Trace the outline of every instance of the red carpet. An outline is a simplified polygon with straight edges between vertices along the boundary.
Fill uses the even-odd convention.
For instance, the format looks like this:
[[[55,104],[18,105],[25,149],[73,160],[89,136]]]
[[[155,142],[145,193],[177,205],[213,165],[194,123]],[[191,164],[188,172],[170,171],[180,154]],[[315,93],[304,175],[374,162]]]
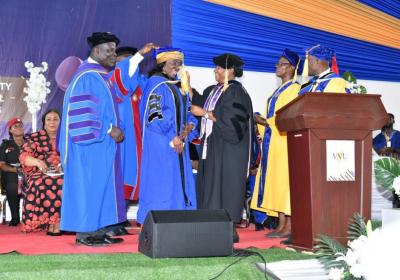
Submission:
[[[75,235],[65,235],[54,237],[48,236],[43,232],[25,234],[20,231],[19,227],[10,227],[6,225],[0,225],[0,254],[15,252],[26,255],[55,254],[80,254],[103,253],[138,253],[138,240],[139,228],[132,228],[128,231],[134,235],[124,236],[124,241],[123,243],[102,247],[92,247],[79,245],[75,245]],[[280,243],[281,239],[266,238],[264,235],[269,231],[255,231],[253,227],[245,229],[238,229],[240,239],[240,243],[235,244],[235,248],[244,248],[251,247],[264,248],[277,247],[284,248]]]

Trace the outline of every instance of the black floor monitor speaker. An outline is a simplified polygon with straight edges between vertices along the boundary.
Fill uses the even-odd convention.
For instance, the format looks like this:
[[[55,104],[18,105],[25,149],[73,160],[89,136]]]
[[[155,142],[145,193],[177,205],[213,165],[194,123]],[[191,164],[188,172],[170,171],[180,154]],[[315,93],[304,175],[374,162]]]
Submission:
[[[148,256],[154,258],[179,257],[227,256],[233,254],[233,224],[226,210],[174,210],[172,211],[150,211],[147,216],[143,225],[139,238],[139,251]]]

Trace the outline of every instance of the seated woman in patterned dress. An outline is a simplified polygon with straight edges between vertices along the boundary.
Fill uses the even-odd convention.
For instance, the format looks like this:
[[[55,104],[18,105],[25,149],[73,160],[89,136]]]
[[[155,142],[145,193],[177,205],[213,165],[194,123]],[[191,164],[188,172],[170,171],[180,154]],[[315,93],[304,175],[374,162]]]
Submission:
[[[56,236],[61,235],[59,226],[60,220],[61,198],[62,194],[63,176],[60,171],[60,158],[59,153],[56,149],[56,137],[60,121],[60,114],[57,110],[51,109],[42,116],[43,130],[31,134],[27,141],[24,145],[20,157],[20,161],[25,175],[27,188],[25,192],[25,197],[22,217],[23,229],[24,232],[31,232],[43,230],[47,230],[47,235]]]

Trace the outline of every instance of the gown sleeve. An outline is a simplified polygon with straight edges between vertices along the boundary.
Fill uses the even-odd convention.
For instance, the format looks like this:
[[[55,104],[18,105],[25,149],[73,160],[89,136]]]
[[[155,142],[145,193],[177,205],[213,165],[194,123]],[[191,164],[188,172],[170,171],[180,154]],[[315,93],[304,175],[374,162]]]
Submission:
[[[104,81],[98,73],[87,73],[79,80],[70,95],[67,115],[68,121],[68,132],[73,143],[85,145],[98,142],[102,142],[108,135],[108,131],[113,125],[117,127],[115,112],[113,108],[113,104],[111,94]]]
[[[214,110],[214,114],[217,120],[214,124],[213,129],[216,129],[224,140],[230,143],[235,144],[239,143],[243,138],[246,133],[248,133],[249,125],[250,112],[246,100],[246,94],[240,86],[235,85],[231,85],[226,92],[224,92],[221,98],[220,106]]]
[[[129,100],[132,95],[136,89],[141,83],[142,78],[139,72],[139,64],[144,57],[137,53],[131,57],[118,62],[113,72],[111,77],[112,81],[116,84],[118,98],[122,99],[124,101]]]
[[[190,110],[191,104],[190,100],[187,100],[186,109],[186,116],[187,124],[191,124],[193,125],[193,129],[191,131],[188,136],[188,140],[191,141],[199,137],[199,133],[197,129],[198,120],[197,119],[191,112]]]
[[[165,135],[170,142],[177,134],[174,111],[174,101],[171,93],[166,85],[159,85],[154,91],[149,94],[148,100],[146,106],[146,113],[145,117],[146,129]]]

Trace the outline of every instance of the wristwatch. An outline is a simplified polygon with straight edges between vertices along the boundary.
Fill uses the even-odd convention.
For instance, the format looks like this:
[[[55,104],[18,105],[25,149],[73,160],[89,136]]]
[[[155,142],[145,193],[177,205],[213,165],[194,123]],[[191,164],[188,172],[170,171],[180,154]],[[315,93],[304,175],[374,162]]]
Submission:
[[[209,116],[207,111],[204,116],[205,119],[209,119]]]

